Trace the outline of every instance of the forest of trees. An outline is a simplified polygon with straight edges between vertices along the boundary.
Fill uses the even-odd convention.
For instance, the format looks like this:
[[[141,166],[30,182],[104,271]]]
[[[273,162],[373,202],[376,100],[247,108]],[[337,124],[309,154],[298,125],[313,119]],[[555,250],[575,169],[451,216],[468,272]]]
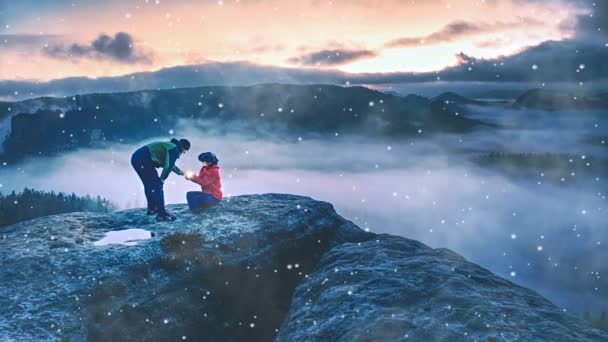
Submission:
[[[60,193],[39,191],[26,188],[20,193],[13,192],[7,195],[0,194],[0,227],[6,226],[31,219],[44,216],[64,213],[84,211],[95,212],[108,212],[114,209],[113,204],[107,200],[98,196],[94,198],[88,195],[83,197],[79,197],[72,193],[71,195]]]
[[[582,318],[587,321],[589,322],[595,327],[602,330],[607,331],[608,331],[608,320],[606,310],[603,310],[602,312],[596,315],[592,315],[587,311],[582,314]]]

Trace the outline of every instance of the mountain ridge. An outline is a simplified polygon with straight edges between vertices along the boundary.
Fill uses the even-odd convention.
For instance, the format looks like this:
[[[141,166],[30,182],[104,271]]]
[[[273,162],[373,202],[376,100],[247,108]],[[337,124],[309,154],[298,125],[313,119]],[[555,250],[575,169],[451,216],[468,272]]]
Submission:
[[[11,112],[10,129],[3,144],[4,152],[0,159],[14,161],[29,155],[40,156],[87,147],[103,142],[113,143],[136,142],[149,138],[167,135],[183,119],[210,123],[221,122],[224,129],[229,129],[227,123],[238,123],[250,132],[269,132],[291,135],[350,133],[374,136],[405,137],[424,133],[447,132],[467,132],[485,124],[480,121],[453,114],[463,109],[456,105],[445,106],[442,102],[416,96],[397,97],[363,87],[343,87],[331,85],[286,85],[277,83],[242,87],[204,87],[122,93],[78,95],[62,99],[53,98],[29,100],[11,104],[2,104],[4,109]]]

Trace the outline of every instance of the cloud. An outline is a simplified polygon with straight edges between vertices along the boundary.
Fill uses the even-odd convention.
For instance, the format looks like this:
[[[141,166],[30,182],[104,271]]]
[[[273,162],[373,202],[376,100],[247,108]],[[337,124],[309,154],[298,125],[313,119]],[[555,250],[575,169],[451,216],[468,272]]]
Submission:
[[[280,52],[286,49],[286,46],[283,44],[273,44],[275,45],[269,44],[265,44],[267,45],[257,45],[251,48],[250,51],[256,53],[273,53]]]
[[[368,50],[357,50],[335,49],[333,50],[325,50],[314,52],[298,57],[293,57],[288,60],[289,63],[307,66],[334,66],[341,65],[358,60],[375,57],[378,53]]]
[[[481,33],[485,31],[480,25],[467,22],[454,22],[444,27],[440,30],[429,35],[417,37],[407,37],[398,39],[391,41],[386,44],[387,47],[406,47],[424,44],[431,44],[443,42],[448,42],[461,37],[475,33]]]
[[[215,62],[166,68],[155,71],[135,73],[116,77],[102,77],[94,79],[83,77],[64,78],[45,82],[23,81],[0,81],[0,99],[13,100],[44,96],[62,96],[98,92],[121,92],[148,89],[164,89],[176,87],[190,87],[214,85],[242,86],[266,83],[316,84],[320,83],[344,85],[348,82],[353,85],[413,84],[436,82],[438,78],[445,82],[532,82],[537,86],[543,82],[587,82],[608,80],[608,65],[602,61],[608,60],[608,47],[603,44],[583,43],[573,40],[559,42],[550,41],[528,49],[516,55],[492,59],[479,59],[463,53],[458,55],[459,64],[436,72],[418,73],[414,74],[410,72],[350,74],[330,69],[323,70],[273,67],[244,62],[219,63]],[[584,65],[585,69],[580,69],[580,65]],[[449,83],[440,83],[447,87]],[[533,69],[533,65],[537,65],[537,69]]]
[[[453,22],[445,26],[440,30],[425,36],[413,37],[406,37],[393,40],[384,45],[389,48],[408,47],[426,44],[430,45],[434,44],[450,42],[455,40],[473,35],[478,35],[500,31],[510,29],[522,25],[537,25],[542,24],[537,21],[532,19],[522,19],[521,22],[511,23],[502,23],[500,22],[492,24],[475,23],[463,21],[459,21]]]
[[[59,35],[37,34],[36,35],[30,34],[0,34],[0,47],[8,48],[39,47],[56,41],[62,37]]]
[[[549,41],[528,49],[518,54],[502,58],[485,60],[472,57],[462,53],[457,56],[459,60],[459,66],[447,69],[440,73],[443,80],[476,81],[490,81],[495,80],[519,82],[525,81],[546,82],[584,82],[596,80],[608,79],[608,66],[603,61],[608,60],[608,47],[603,45],[589,44],[573,40],[559,41]]]
[[[604,1],[583,1],[590,10],[590,13],[578,16],[576,25],[577,35],[578,39],[592,40],[601,39],[606,40],[608,33],[608,2]]]
[[[151,56],[136,49],[134,41],[130,34],[123,32],[118,32],[112,37],[106,34],[101,34],[94,40],[90,44],[86,45],[75,43],[68,46],[60,45],[55,45],[43,49],[43,52],[50,57],[59,58],[71,58],[75,59],[82,58],[108,59],[123,63],[149,63],[151,60]]]

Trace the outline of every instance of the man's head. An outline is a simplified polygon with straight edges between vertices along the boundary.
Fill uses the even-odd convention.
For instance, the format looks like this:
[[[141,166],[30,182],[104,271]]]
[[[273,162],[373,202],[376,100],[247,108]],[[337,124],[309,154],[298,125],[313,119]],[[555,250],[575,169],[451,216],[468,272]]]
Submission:
[[[178,140],[174,138],[175,139],[171,139],[171,142],[175,144],[179,149],[181,154],[185,154],[190,148],[191,147],[191,143],[186,139],[182,139]]]

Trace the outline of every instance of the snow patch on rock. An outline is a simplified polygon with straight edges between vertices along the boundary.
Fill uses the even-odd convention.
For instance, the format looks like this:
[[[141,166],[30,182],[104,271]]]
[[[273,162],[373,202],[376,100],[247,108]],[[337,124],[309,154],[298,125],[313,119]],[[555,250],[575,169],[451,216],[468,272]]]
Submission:
[[[98,246],[102,246],[113,245],[117,244],[131,246],[135,245],[142,240],[146,240],[151,238],[152,236],[151,232],[143,229],[126,229],[124,230],[120,230],[107,232],[104,238],[100,240],[94,242],[93,245]]]

